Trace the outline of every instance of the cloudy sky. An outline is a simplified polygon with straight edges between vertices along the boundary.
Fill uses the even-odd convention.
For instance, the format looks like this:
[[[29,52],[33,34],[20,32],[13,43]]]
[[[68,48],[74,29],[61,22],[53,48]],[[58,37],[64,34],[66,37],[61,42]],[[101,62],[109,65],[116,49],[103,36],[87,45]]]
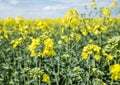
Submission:
[[[84,8],[84,4],[85,5],[89,6],[89,4],[91,0],[0,0],[0,18],[12,17],[21,16],[25,17],[26,18],[45,18],[45,17],[47,18],[52,17],[50,18],[59,17],[63,17],[65,15],[66,11],[72,8],[74,8],[78,10],[82,13],[86,12]],[[113,2],[113,0],[97,0],[97,5],[100,7],[108,7],[111,2]],[[118,1],[118,6],[120,6],[119,1],[120,3],[120,0],[116,0]]]

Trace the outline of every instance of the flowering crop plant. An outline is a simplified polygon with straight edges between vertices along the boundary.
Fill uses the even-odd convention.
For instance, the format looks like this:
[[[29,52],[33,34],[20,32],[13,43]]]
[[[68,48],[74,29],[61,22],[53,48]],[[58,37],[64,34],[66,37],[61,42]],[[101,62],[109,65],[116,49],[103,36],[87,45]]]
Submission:
[[[96,11],[97,17],[83,16],[75,9],[69,9],[64,18],[44,19],[25,19],[21,16],[14,18],[11,17],[3,19],[0,19],[0,85],[120,85],[120,16],[111,17],[112,11],[110,10],[115,10],[117,3],[115,0],[109,7],[97,8],[97,4],[94,0],[90,3],[91,7],[91,14]]]

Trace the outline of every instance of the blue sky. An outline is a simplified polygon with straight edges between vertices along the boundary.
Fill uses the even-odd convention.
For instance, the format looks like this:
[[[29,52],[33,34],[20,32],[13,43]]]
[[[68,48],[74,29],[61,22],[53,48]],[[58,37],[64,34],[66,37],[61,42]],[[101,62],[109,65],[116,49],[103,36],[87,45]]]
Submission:
[[[89,4],[91,0],[0,0],[0,17],[2,18],[11,17],[22,16],[26,18],[48,18],[52,17],[50,18],[60,17],[64,17],[65,14],[67,10],[72,9],[70,8],[74,8],[80,11],[80,13],[82,13],[86,12],[84,8],[84,4],[85,5],[89,6]],[[97,0],[97,3],[98,7],[108,7],[111,2],[113,2],[113,0]],[[118,1],[118,6],[119,6],[120,6],[119,1],[120,3],[120,0],[116,0]],[[117,8],[120,8],[120,7],[119,7]]]

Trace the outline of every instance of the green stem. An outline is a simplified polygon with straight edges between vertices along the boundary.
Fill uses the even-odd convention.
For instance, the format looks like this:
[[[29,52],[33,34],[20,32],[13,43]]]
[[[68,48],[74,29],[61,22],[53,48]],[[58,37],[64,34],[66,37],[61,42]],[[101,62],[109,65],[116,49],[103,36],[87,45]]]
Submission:
[[[30,68],[30,61],[31,61],[29,56],[27,56],[28,63],[27,64],[28,68]],[[29,74],[27,78],[28,78],[28,84],[30,85],[30,83]]]
[[[38,67],[38,63],[36,62],[38,62],[37,58],[39,57],[36,57],[35,60],[36,64],[35,62],[36,66],[37,67]],[[35,85],[37,84],[37,80],[36,79]]]
[[[14,72],[16,72],[16,60],[14,56],[14,62],[13,60],[14,64]],[[16,78],[16,73],[15,75],[15,80]],[[14,83],[16,83],[15,81]]]
[[[58,69],[57,76],[57,85],[59,85],[59,75],[60,67],[60,63],[59,65],[60,58],[58,58],[58,62],[57,65]],[[59,56],[58,55],[58,57],[59,57]]]
[[[87,66],[89,66],[88,69],[89,70],[88,73],[87,84],[88,85],[89,85],[89,80],[90,82],[89,78],[90,80],[90,67],[89,63],[90,59],[90,55],[87,60]]]
[[[41,75],[39,74],[40,75],[39,80],[39,85],[41,85]],[[41,69],[41,59],[40,57],[39,66]]]
[[[111,85],[113,85],[113,79],[110,84]]]

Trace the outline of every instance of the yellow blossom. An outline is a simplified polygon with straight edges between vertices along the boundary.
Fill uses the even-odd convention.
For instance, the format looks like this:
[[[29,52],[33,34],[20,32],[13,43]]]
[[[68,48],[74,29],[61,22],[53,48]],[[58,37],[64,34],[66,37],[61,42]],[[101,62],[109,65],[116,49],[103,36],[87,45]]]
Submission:
[[[104,82],[102,82],[102,85],[108,85]]]
[[[52,82],[50,80],[50,76],[47,74],[43,74],[43,78],[42,81],[48,83]]]
[[[109,60],[113,60],[114,56],[113,57],[110,53],[110,55],[107,55],[107,59]]]
[[[101,55],[97,54],[93,57],[97,60],[100,60],[100,56]]]
[[[92,43],[94,41],[91,39],[90,38],[89,43]]]
[[[71,39],[69,39],[71,38],[65,35],[60,37],[62,38],[61,39],[65,40],[65,42],[69,44]]]
[[[88,33],[86,30],[80,30],[85,37]]]
[[[90,4],[90,6],[94,7],[95,5],[96,7],[96,0],[93,0]]]
[[[90,50],[86,53],[91,54],[94,52],[91,50]]]
[[[109,8],[103,8],[103,14],[107,16],[111,15],[109,14],[111,13]]]
[[[4,30],[0,28],[0,33],[4,32],[2,31]]]
[[[91,26],[87,25],[87,30],[90,32],[92,32],[92,30]]]
[[[34,57],[37,55],[35,52],[36,47],[40,44],[40,39],[38,38],[32,38],[32,42],[29,46],[29,49],[31,53],[31,56]]]
[[[19,39],[13,40],[9,43],[12,44],[13,44],[13,48],[15,48],[22,42],[22,38],[17,38]]]
[[[73,38],[75,34],[72,32],[71,32],[70,36]]]
[[[64,28],[61,28],[61,32],[64,33]]]
[[[86,59],[88,56],[88,54],[84,52],[81,54],[81,55],[83,59]]]
[[[111,75],[111,79],[114,80],[120,79],[120,71],[119,73],[117,72],[118,73],[114,73]]]
[[[6,32],[4,32],[4,37],[7,38],[8,38],[8,33]]]
[[[115,80],[120,79],[120,64],[113,64],[115,65],[111,65],[109,68],[110,72],[112,73],[111,78],[113,80]]]
[[[92,68],[92,71],[95,72],[96,72],[97,68]]]
[[[81,55],[83,59],[86,59],[88,55],[94,54],[93,53],[94,51],[98,53],[97,54],[96,53],[94,57],[97,61],[98,60],[100,59],[100,55],[97,55],[100,53],[100,49],[101,49],[99,46],[95,45],[88,45],[84,47]]]
[[[96,30],[101,26],[98,24],[94,26],[95,31]]]
[[[33,44],[38,45],[40,44],[40,39],[38,38],[34,39],[33,37],[32,42]]]
[[[99,46],[95,45],[93,45],[93,50],[98,52],[99,53],[101,49]]]
[[[107,30],[107,27],[106,26],[102,26],[101,29],[102,33],[103,32]]]
[[[77,35],[76,33],[75,38],[77,42],[81,39],[81,36],[78,34]]]
[[[94,32],[95,35],[100,34],[100,31],[96,30]]]
[[[109,69],[111,73],[120,72],[120,64],[113,64],[115,65],[111,65]]]
[[[45,48],[42,54],[41,54],[43,58],[45,55],[51,56],[55,56],[56,54],[56,52],[52,49],[47,49]]]
[[[117,1],[115,0],[110,4],[111,9],[112,8],[116,8],[117,6]]]
[[[59,40],[58,43],[60,46],[62,44],[62,40]]]
[[[45,41],[44,39],[44,44],[45,46],[43,52],[41,54],[43,58],[45,55],[50,56],[55,56],[56,54],[55,50],[54,49],[54,44],[53,39],[49,38],[48,37]]]
[[[36,53],[33,51],[31,51],[31,56],[34,57],[36,56]]]

